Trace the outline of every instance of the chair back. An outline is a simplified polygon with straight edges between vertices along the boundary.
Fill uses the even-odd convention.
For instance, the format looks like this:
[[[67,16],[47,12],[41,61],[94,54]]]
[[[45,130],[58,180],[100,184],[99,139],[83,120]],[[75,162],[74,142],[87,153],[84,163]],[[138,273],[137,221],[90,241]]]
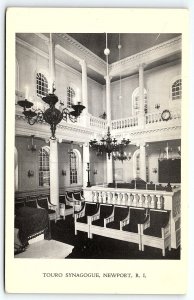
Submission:
[[[163,210],[158,210],[150,209],[150,227],[158,227],[162,228],[166,226],[169,221],[169,217],[170,217],[169,211]]]
[[[61,203],[65,204],[66,200],[65,202],[66,199],[66,196],[64,195],[59,195],[59,203]]]
[[[114,215],[114,220],[116,221],[120,221],[124,219],[128,216],[129,211],[129,207],[123,207],[115,206]]]
[[[136,208],[130,207],[130,223],[137,224],[143,224],[145,222],[147,214],[146,213],[146,209],[144,208]]]
[[[46,197],[42,197],[38,198],[38,205],[42,208],[46,209],[47,211],[49,209],[48,204],[48,198]]]
[[[86,216],[90,216],[96,213],[99,206],[99,204],[97,203],[92,203],[86,202],[85,205],[85,214]]]
[[[103,219],[104,219],[110,216],[113,210],[113,205],[100,205],[100,218]]]
[[[30,207],[37,208],[37,198],[33,197],[35,198],[29,199],[26,201],[26,206]]]
[[[25,196],[24,198],[22,197],[20,198],[16,198],[15,201],[15,211],[20,208],[25,206],[26,198]]]
[[[75,200],[80,200],[81,202],[82,198],[81,200],[81,196],[80,192],[75,192],[74,191],[73,196]]]

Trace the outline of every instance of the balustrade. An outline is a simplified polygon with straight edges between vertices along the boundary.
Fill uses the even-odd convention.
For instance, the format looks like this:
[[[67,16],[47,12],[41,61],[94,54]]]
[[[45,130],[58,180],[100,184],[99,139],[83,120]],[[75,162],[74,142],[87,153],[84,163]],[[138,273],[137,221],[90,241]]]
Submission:
[[[133,117],[129,117],[124,119],[119,119],[111,121],[111,128],[114,129],[120,129],[133,127],[137,127],[138,125],[138,117],[136,116],[131,116]]]
[[[176,249],[180,244],[180,188],[176,189],[172,192],[151,190],[142,190],[118,189],[96,186],[92,186],[94,187],[84,189],[84,197],[86,201],[98,202],[103,204],[124,205],[137,207],[141,207],[157,209],[165,209],[171,211],[171,246]]]
[[[101,118],[100,118],[90,115],[89,118],[89,123],[91,127],[95,127],[103,129],[107,129],[107,121]]]
[[[127,190],[123,191],[124,190],[120,189],[121,191],[114,189],[115,190],[111,190],[108,188],[101,188],[104,190],[95,190],[94,187],[93,188],[89,193],[93,196],[85,200],[90,201],[91,198],[93,202],[105,203],[109,204],[124,205],[137,207],[141,207],[159,209],[164,209],[164,205],[165,197],[166,196],[161,193],[167,193],[164,191],[160,191],[159,195],[159,191],[151,190],[132,190],[131,192],[127,192]]]

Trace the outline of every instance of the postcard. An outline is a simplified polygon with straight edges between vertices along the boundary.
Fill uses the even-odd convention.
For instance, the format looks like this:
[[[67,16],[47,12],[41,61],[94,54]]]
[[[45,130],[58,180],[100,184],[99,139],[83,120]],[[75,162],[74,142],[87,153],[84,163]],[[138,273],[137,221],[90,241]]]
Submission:
[[[15,8],[7,8],[6,19],[6,105],[5,236],[5,289],[7,293],[119,294],[183,294],[187,292],[188,220],[188,190],[186,177],[188,165],[188,65],[188,9],[78,8]]]

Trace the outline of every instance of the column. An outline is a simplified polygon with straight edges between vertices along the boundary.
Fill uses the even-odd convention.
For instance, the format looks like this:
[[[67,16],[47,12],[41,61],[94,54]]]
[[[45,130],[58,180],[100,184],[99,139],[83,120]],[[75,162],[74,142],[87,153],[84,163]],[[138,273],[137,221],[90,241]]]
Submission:
[[[144,64],[140,64],[139,67],[139,124],[142,128],[144,125],[144,66],[145,66]]]
[[[111,95],[110,86],[110,82],[112,78],[113,77],[107,76],[104,77],[106,81],[106,105],[107,121],[109,127],[111,124]]]
[[[113,181],[113,164],[112,153],[109,160],[108,155],[107,153],[106,163],[107,161],[107,183],[112,183]]]
[[[88,112],[88,96],[87,79],[87,66],[85,60],[80,60],[79,63],[81,65],[82,73],[82,103],[85,107],[84,111],[82,112]]]
[[[52,39],[52,35],[50,32],[49,47],[49,78],[50,76],[49,81],[49,92],[52,93],[53,93],[53,84],[55,87],[55,44],[54,44]]]
[[[106,81],[106,106],[107,120],[107,124],[110,128],[111,131],[111,95],[110,86],[110,82],[112,78],[113,77],[107,76],[104,77]],[[113,182],[113,164],[112,153],[109,160],[108,156],[108,154],[106,159],[107,163],[107,183],[109,183]]]
[[[140,178],[144,180],[145,182],[146,180],[146,158],[145,143],[141,143],[143,144],[140,144]]]
[[[55,205],[57,206],[57,213],[59,216],[59,183],[58,164],[58,143],[56,139],[54,140],[50,139],[50,202]]]
[[[83,188],[86,188],[87,186],[88,179],[87,164],[88,163],[90,162],[89,155],[89,145],[87,144],[83,144]]]

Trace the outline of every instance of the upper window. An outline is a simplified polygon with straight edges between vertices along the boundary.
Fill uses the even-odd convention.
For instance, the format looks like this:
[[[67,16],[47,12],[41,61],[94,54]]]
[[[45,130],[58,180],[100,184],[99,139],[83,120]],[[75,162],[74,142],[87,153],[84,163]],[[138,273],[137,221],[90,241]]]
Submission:
[[[50,165],[49,163],[50,149],[47,145],[46,147],[42,147],[39,152],[39,186],[50,186]]]
[[[73,88],[69,86],[68,88],[67,86],[67,107],[70,108],[71,108],[71,107],[74,103],[73,99],[75,96],[75,92]]]
[[[134,91],[132,95],[132,114],[134,115],[138,115],[139,113],[140,108],[139,91],[139,87],[137,87]],[[146,114],[148,110],[147,93],[145,89],[144,90],[144,113]]]
[[[182,97],[182,80],[180,79],[176,80],[172,85],[172,100],[174,100],[181,99]]]
[[[70,184],[76,184],[78,183],[78,179],[77,176],[78,178],[77,174],[78,176],[77,163],[77,157],[75,152],[71,151],[70,156]]]
[[[39,73],[37,73],[36,78],[36,86],[37,96],[38,96],[42,97],[47,95],[48,93],[48,82],[46,78],[43,74]]]

